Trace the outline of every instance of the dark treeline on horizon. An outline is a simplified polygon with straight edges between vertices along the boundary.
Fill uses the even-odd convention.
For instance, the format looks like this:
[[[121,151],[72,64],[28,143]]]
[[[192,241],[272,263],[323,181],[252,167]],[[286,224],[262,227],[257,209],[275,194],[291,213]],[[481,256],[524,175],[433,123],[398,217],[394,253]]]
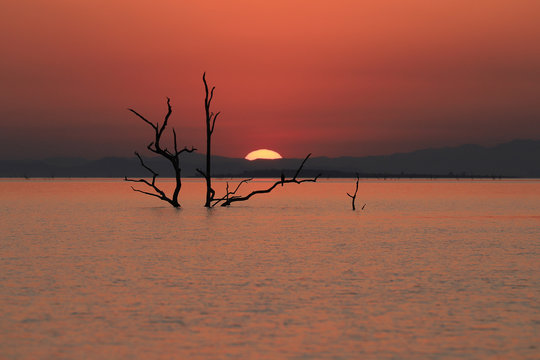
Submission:
[[[485,174],[465,173],[455,174],[451,171],[446,174],[404,173],[357,173],[361,179],[448,179],[503,179],[520,178],[513,176],[507,176],[495,174]],[[239,174],[218,174],[214,175],[215,178],[222,179],[251,178],[267,178],[276,179],[280,178],[282,172],[287,176],[291,176],[295,170],[287,169],[282,171],[271,170],[246,171]],[[311,177],[320,174],[322,179],[326,178],[330,179],[345,178],[356,178],[356,172],[328,171],[317,169],[312,169],[303,171],[304,177]]]

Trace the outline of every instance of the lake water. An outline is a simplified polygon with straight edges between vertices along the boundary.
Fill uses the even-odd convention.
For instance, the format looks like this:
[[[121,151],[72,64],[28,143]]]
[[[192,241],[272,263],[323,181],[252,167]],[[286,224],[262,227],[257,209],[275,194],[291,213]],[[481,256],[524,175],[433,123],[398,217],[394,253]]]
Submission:
[[[228,208],[203,209],[204,185],[196,180],[186,181],[181,193],[183,209],[177,210],[158,200],[131,191],[130,184],[115,180],[0,180],[0,359],[226,359],[421,359],[492,359],[540,359],[540,181],[446,181],[440,180],[392,181],[361,180],[357,205],[367,204],[364,210],[353,212],[345,192],[354,190],[354,180],[323,180],[317,183],[292,184]],[[262,180],[252,186],[266,186]]]

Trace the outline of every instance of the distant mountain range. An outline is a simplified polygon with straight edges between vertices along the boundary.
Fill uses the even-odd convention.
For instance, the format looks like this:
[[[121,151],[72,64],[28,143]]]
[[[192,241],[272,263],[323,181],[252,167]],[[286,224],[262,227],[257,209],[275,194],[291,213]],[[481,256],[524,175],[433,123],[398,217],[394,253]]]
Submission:
[[[412,152],[381,156],[353,157],[312,157],[305,165],[303,176],[313,176],[319,173],[324,177],[351,177],[357,172],[364,177],[505,177],[540,178],[540,140],[515,140],[492,147],[473,145],[420,150]],[[88,160],[80,158],[53,158],[42,160],[0,160],[0,177],[111,177],[115,178],[132,177],[148,177],[148,173],[139,163],[137,158],[108,157],[97,160]],[[282,170],[288,175],[295,171],[303,159],[258,160],[250,161],[242,159],[213,156],[213,171],[216,177],[279,177]],[[184,177],[199,177],[195,169],[204,167],[204,154],[192,153],[181,158]],[[146,158],[146,162],[165,178],[173,174],[167,163],[159,158]]]

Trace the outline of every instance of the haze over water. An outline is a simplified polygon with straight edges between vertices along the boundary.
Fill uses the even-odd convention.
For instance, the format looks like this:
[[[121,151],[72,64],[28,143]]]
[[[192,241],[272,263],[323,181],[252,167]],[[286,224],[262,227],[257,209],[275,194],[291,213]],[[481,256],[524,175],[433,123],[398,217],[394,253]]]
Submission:
[[[190,358],[336,359],[501,358],[540,358],[540,181],[360,181],[357,207],[367,204],[364,211],[353,212],[345,192],[354,190],[354,180],[346,179],[279,187],[276,191],[227,208],[203,209],[204,184],[197,180],[185,181],[181,194],[183,208],[178,211],[153,198],[132,192],[127,183],[115,180],[0,180],[0,358],[17,359]]]

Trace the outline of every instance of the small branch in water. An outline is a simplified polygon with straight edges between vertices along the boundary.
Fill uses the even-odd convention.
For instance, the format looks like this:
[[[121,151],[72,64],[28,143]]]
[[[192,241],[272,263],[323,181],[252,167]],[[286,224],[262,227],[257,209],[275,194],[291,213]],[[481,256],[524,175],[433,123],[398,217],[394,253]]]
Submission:
[[[359,182],[359,175],[360,174],[356,173],[356,182],[355,191],[353,195],[352,195],[347,192],[347,194],[352,200],[352,210],[354,211],[356,210],[355,203],[358,190]],[[363,205],[362,210],[364,209],[365,205],[364,203],[364,207]]]

